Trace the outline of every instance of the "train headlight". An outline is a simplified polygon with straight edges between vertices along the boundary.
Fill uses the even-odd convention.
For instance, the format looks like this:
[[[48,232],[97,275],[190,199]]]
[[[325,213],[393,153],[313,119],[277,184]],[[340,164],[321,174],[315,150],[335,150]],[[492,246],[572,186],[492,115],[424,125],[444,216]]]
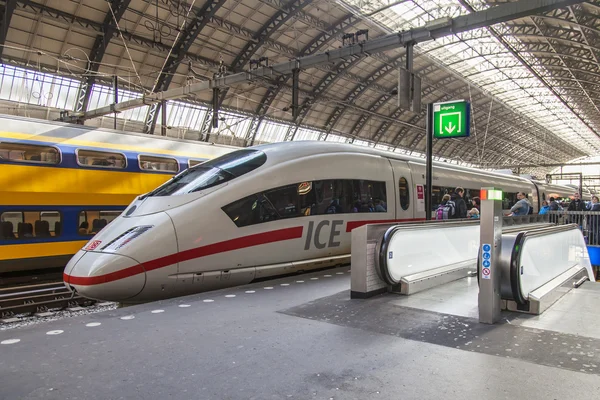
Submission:
[[[101,251],[106,252],[115,252],[129,243],[151,229],[154,225],[146,225],[142,226],[138,226],[131,228],[123,233],[103,247],[102,246]]]

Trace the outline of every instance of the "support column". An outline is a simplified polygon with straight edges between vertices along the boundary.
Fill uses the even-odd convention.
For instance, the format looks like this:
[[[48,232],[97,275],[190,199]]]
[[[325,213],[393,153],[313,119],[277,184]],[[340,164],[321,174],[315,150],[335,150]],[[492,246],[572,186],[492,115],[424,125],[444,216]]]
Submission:
[[[425,216],[426,220],[431,220],[432,216],[432,179],[433,135],[433,103],[427,103],[426,130],[426,177],[425,200]]]
[[[113,104],[115,104],[115,106],[118,102],[118,78],[115,74],[115,76],[113,76],[113,86],[114,96],[114,100]],[[114,128],[116,131],[117,127],[117,112],[115,112],[114,115]]]
[[[292,74],[293,83],[292,88],[292,116],[295,122],[299,114],[300,107],[299,106],[299,75],[300,69],[293,69]]]
[[[218,118],[219,110],[219,101],[220,91],[218,88],[214,88],[213,91],[213,95],[212,104],[213,108],[212,113],[212,128],[216,129],[218,128],[218,124],[219,116]]]
[[[161,136],[166,136],[167,134],[167,117],[166,102],[164,99],[161,103]]]
[[[492,187],[483,187],[480,192],[481,205],[480,220],[480,248],[478,260],[479,288],[478,301],[479,319],[479,323],[493,324],[500,320],[501,316],[501,271],[497,261],[501,253],[501,240],[503,219],[502,210],[502,190]]]

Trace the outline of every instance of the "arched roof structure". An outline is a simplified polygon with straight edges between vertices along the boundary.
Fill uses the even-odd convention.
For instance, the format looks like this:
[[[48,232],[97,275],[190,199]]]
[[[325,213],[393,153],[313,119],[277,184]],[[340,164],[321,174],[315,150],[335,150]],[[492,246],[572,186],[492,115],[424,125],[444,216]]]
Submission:
[[[48,74],[69,77],[61,83],[70,87],[63,103],[58,102],[62,92],[53,87],[52,106],[80,113],[100,105],[99,95],[109,96],[113,77],[117,75],[121,97],[132,98],[212,78],[219,73],[236,73],[342,47],[350,40],[374,39],[391,33],[421,27],[445,17],[451,18],[491,8],[505,0],[34,0],[5,0],[0,21],[0,53],[5,71],[12,66],[24,67],[30,83],[24,85],[31,98],[37,78]],[[600,17],[600,0],[589,0],[538,14],[418,44],[414,46],[413,70],[422,80],[422,104],[463,98],[472,102],[472,135],[466,139],[438,140],[433,147],[435,156],[490,168],[555,163],[598,154],[600,150]],[[425,107],[412,111],[397,107],[398,70],[406,64],[406,47],[366,56],[354,56],[299,72],[299,116],[292,118],[292,77],[286,75],[257,79],[221,90],[218,103],[225,111],[222,125],[248,144],[261,141],[312,138],[348,141],[400,151],[423,153],[425,148]],[[196,105],[203,115],[189,123],[189,129],[207,133],[210,128],[211,92],[198,92],[186,97],[183,103]],[[142,107],[129,114],[142,122],[145,132],[155,132],[161,109],[160,103]],[[182,102],[167,104],[168,113],[182,112]],[[49,85],[36,91],[39,100],[50,97]],[[12,100],[3,83],[0,97]],[[549,169],[530,167],[530,171],[544,172]]]

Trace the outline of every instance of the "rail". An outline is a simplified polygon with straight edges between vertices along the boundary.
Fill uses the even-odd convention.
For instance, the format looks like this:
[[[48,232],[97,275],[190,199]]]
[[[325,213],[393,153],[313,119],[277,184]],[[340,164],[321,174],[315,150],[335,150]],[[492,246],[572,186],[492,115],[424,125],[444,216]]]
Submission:
[[[600,211],[549,211],[547,214],[550,222],[556,225],[576,224],[581,231],[585,239],[588,246],[600,246]]]
[[[73,296],[67,289],[62,282],[25,286],[19,286],[0,290],[0,320],[8,319],[17,315],[26,315],[46,312],[50,310],[56,310],[83,305],[91,305],[97,302],[77,295]]]

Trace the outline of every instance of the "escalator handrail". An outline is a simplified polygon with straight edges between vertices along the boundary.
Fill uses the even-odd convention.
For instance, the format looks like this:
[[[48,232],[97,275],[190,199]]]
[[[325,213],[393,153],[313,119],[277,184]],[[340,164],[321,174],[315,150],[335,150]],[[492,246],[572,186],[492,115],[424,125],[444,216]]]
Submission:
[[[529,238],[539,236],[543,236],[555,233],[567,231],[575,229],[579,230],[578,224],[567,224],[558,226],[548,227],[525,231],[518,233],[511,251],[510,270],[510,276],[512,296],[514,301],[521,305],[527,305],[527,300],[522,296],[521,289],[520,272],[519,267],[523,246],[526,239]]]
[[[397,231],[402,230],[414,229],[422,227],[424,225],[440,225],[440,227],[452,227],[461,226],[478,225],[480,221],[479,219],[460,219],[458,220],[445,220],[441,221],[439,220],[423,221],[426,223],[414,224],[409,223],[396,225],[388,228],[384,234],[382,239],[378,257],[378,272],[381,279],[388,285],[395,285],[400,282],[392,278],[387,265],[387,257],[389,244],[393,236]]]

